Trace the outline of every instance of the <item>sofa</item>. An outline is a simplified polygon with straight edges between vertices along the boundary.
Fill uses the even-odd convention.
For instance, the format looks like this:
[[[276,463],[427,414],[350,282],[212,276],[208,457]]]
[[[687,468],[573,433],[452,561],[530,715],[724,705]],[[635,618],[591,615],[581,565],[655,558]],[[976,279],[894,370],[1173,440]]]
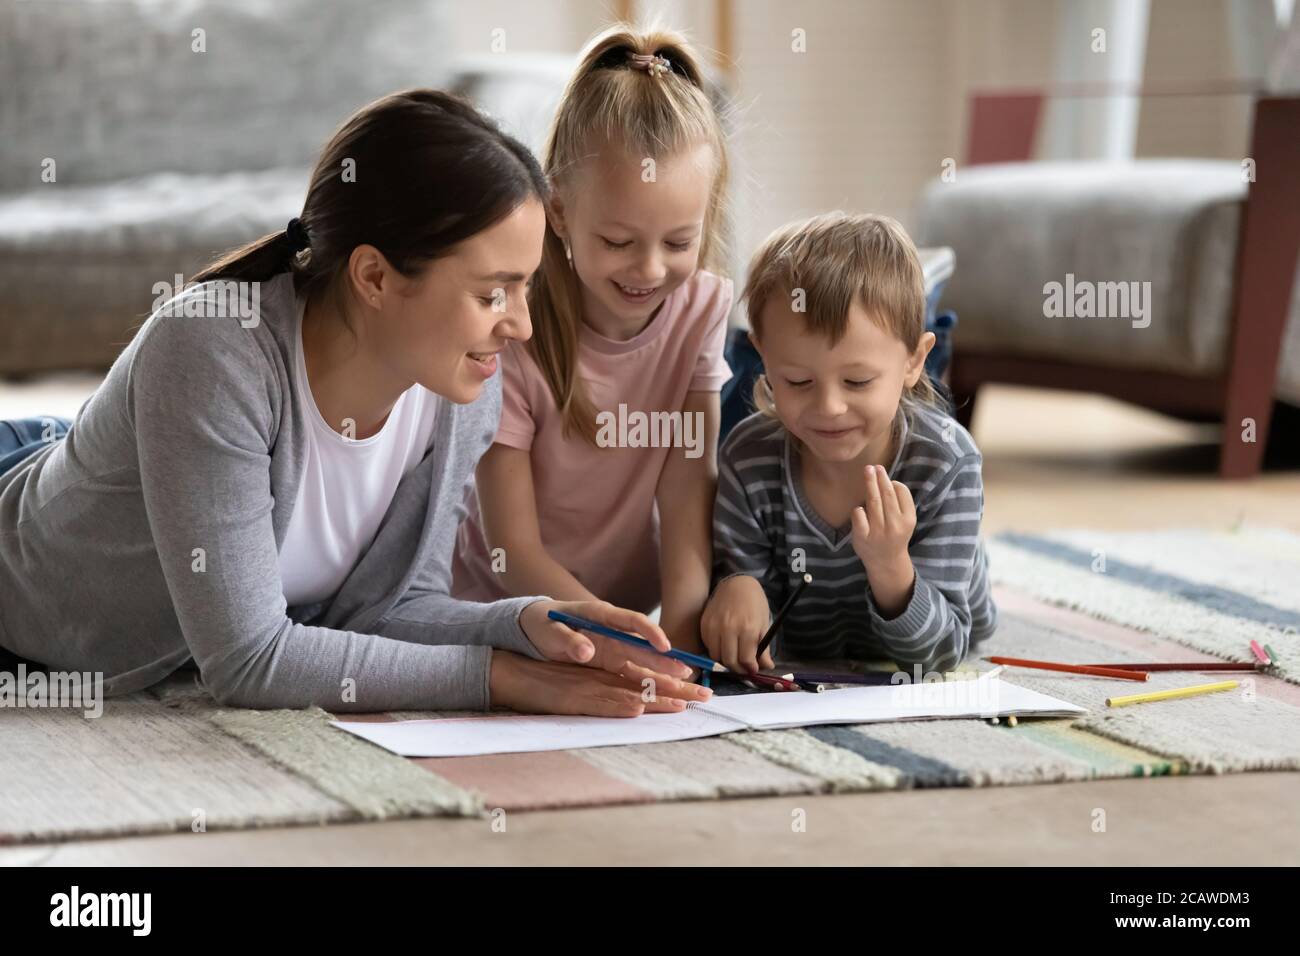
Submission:
[[[452,72],[446,50],[450,9],[445,0],[275,0],[198,0],[175,4],[146,0],[63,0],[54,4],[0,0],[0,375],[19,376],[53,368],[107,369],[150,309],[159,284],[190,276],[220,252],[278,229],[300,211],[313,158],[338,124],[359,106],[385,93],[411,86],[444,86]]]

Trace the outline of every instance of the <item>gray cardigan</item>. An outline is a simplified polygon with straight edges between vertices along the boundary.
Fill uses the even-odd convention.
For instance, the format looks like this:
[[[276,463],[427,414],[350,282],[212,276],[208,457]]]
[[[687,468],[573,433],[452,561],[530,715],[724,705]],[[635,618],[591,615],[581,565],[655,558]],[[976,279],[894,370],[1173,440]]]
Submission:
[[[115,361],[102,385],[80,408],[69,434],[0,477],[0,646],[59,670],[103,672],[106,695],[140,690],[193,661],[212,695],[225,704],[261,708],[318,705],[334,711],[487,707],[491,647],[541,657],[518,624],[519,613],[537,596],[480,604],[450,598],[451,559],[465,494],[477,461],[493,440],[501,408],[501,376],[492,376],[479,399],[467,406],[440,400],[432,448],[399,485],[374,540],[331,600],[307,607],[286,607],[277,564],[302,475],[308,423],[293,386],[299,311],[288,272],[260,284],[260,308],[252,318],[186,316],[177,309],[156,311]],[[229,298],[198,285],[181,296],[213,311]]]

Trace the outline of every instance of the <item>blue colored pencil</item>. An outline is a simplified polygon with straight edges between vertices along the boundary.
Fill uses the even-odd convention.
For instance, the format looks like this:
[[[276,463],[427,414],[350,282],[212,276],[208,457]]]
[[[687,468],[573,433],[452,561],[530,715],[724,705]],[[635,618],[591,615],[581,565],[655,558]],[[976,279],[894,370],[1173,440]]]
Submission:
[[[576,630],[586,630],[633,645],[646,648],[655,653],[678,660],[691,666],[712,672],[730,672],[727,667],[707,657],[676,649],[665,652],[659,651],[647,640],[565,612],[552,610],[547,613],[549,618]]]

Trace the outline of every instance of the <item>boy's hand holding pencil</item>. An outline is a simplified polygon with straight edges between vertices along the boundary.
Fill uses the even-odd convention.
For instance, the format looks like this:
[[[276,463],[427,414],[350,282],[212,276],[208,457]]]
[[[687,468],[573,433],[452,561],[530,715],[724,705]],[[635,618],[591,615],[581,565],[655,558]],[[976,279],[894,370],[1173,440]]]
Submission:
[[[765,649],[760,657],[758,647],[769,627],[771,612],[765,592],[757,579],[746,574],[737,574],[720,582],[702,614],[700,627],[701,637],[711,657],[734,671],[751,672],[775,666],[770,653]]]

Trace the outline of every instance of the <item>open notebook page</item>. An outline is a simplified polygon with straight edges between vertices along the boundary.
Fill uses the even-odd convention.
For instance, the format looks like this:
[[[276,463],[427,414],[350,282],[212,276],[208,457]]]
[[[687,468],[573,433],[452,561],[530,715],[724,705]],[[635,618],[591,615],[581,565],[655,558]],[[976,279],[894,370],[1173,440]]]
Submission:
[[[993,678],[977,681],[959,681],[931,684],[836,689],[819,694],[796,692],[760,693],[713,698],[708,704],[692,704],[679,714],[651,714],[630,718],[501,715],[392,722],[334,722],[336,726],[405,757],[436,757],[543,751],[684,740],[748,729],[771,729],[817,725],[1004,715],[1071,716],[1087,712],[1081,707]]]
[[[776,729],[816,725],[868,723],[917,719],[948,719],[1016,715],[1069,716],[1087,713],[1085,709],[996,678],[975,680],[844,688],[819,693],[767,693],[716,697],[700,707],[714,714],[730,717],[752,729]]]
[[[747,728],[745,724],[726,716],[711,713],[691,703],[684,712],[673,714],[647,714],[634,718],[611,718],[576,716],[486,715],[479,717],[383,722],[337,722],[333,725],[405,757],[442,757],[544,751],[683,740],[718,735]]]

